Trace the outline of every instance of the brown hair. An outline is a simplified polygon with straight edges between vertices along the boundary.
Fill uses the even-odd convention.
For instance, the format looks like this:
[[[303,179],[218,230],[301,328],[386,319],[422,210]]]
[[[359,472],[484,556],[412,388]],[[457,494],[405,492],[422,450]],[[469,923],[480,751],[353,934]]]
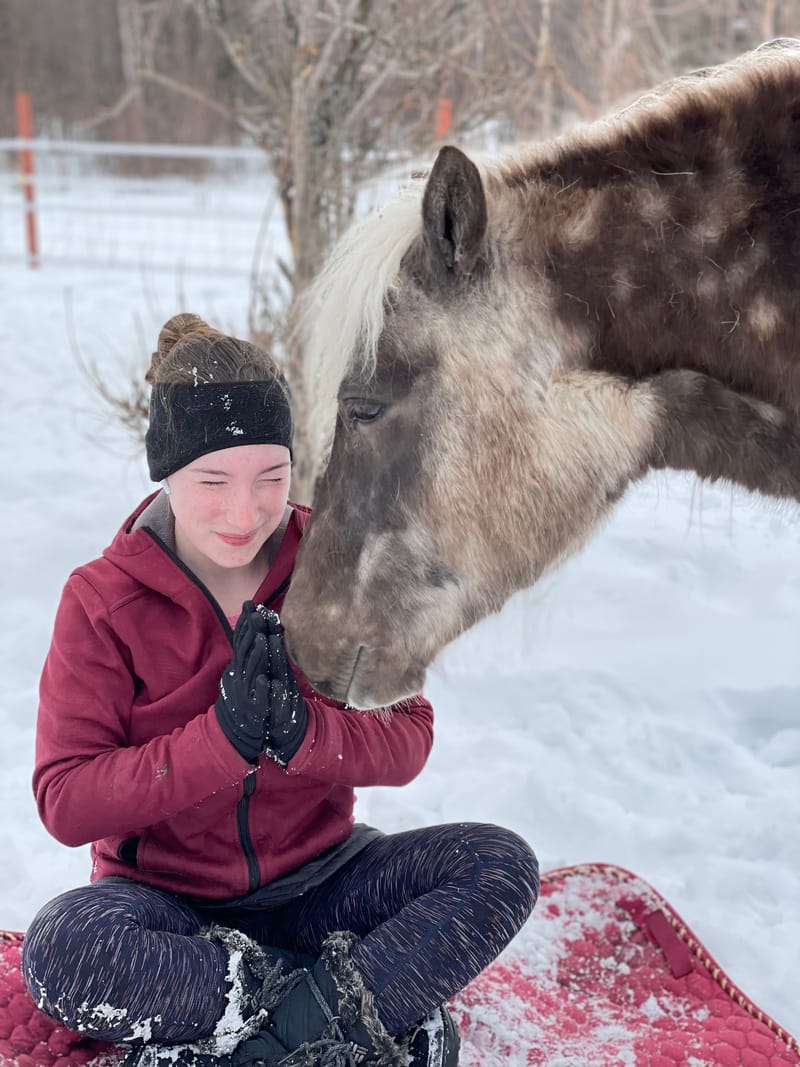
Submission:
[[[278,379],[282,377],[279,366],[270,353],[248,341],[229,336],[213,328],[197,315],[189,313],[180,313],[169,319],[160,330],[156,351],[152,355],[145,379],[149,384],[203,384],[213,382],[222,383]]]

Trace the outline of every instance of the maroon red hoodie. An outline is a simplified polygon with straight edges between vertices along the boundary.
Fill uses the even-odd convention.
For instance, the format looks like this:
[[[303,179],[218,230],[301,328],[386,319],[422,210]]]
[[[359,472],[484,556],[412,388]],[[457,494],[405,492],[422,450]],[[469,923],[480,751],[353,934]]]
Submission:
[[[354,786],[405,785],[423,768],[432,745],[432,709],[421,695],[380,714],[350,710],[323,697],[298,673],[299,684],[308,705],[308,734],[286,770],[264,756],[255,769],[238,754],[219,726],[214,709],[221,674],[232,658],[231,627],[216,602],[151,528],[133,525],[157,493],[133,512],[102,557],[76,569],[65,585],[41,682],[33,785],[40,816],[49,833],[68,846],[92,843],[92,881],[111,874],[132,877],[166,889],[221,900],[254,891],[348,838],[353,824]],[[276,557],[254,600],[280,610],[308,513],[295,505]]]

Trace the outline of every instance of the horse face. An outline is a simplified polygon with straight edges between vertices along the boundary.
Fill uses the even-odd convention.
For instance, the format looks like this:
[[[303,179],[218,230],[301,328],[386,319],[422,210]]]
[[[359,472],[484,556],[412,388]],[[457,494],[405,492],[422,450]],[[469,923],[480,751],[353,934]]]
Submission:
[[[455,454],[461,410],[453,405],[454,390],[446,388],[441,364],[452,329],[445,302],[432,300],[438,274],[448,288],[456,258],[461,276],[479,254],[486,224],[485,198],[477,169],[455,149],[453,155],[444,152],[437,167],[453,176],[463,168],[467,181],[456,181],[456,199],[470,203],[453,229],[443,220],[444,204],[430,199],[443,185],[429,182],[422,211],[426,219],[424,237],[414,241],[391,285],[379,342],[367,361],[354,360],[339,386],[337,419],[328,466],[317,488],[314,506],[283,613],[289,647],[310,680],[322,690],[358,706],[378,706],[420,690],[427,664],[442,644],[442,626],[451,637],[463,629],[459,604],[462,584],[438,538],[443,457]],[[385,263],[383,251],[374,259]]]

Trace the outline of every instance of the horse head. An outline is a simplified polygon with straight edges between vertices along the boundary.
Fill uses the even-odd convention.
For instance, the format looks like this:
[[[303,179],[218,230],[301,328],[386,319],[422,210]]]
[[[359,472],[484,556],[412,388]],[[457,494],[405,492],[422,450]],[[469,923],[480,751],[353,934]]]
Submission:
[[[455,147],[441,151],[412,213],[402,204],[395,219],[387,213],[360,227],[333,259],[308,302],[310,373],[337,374],[335,353],[349,353],[338,384],[333,440],[282,617],[292,653],[315,686],[357,707],[376,707],[420,690],[428,664],[447,643],[575,548],[641,465],[640,454],[650,439],[647,402],[607,376],[589,375],[581,384],[569,365],[583,338],[565,335],[553,313],[547,284],[532,292],[529,263],[515,260],[508,219],[499,219],[500,234],[490,224],[491,199],[477,166]],[[352,336],[341,337],[348,324],[330,322],[355,302],[362,312]],[[395,258],[396,266],[387,283],[379,271]]]

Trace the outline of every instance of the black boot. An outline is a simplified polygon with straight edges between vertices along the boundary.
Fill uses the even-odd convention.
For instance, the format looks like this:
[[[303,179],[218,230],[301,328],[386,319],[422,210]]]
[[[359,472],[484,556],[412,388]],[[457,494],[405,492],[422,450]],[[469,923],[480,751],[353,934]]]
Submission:
[[[441,1006],[410,1030],[408,1036],[408,1067],[457,1067],[460,1048],[460,1040],[455,1023],[445,1006]]]
[[[287,1067],[407,1067],[407,1041],[393,1038],[386,1030],[377,1014],[372,997],[351,958],[352,947],[359,940],[351,933],[336,932],[326,939],[319,959],[310,972],[300,978],[270,1015],[268,1033],[289,1051],[288,1058],[276,1062]]]

